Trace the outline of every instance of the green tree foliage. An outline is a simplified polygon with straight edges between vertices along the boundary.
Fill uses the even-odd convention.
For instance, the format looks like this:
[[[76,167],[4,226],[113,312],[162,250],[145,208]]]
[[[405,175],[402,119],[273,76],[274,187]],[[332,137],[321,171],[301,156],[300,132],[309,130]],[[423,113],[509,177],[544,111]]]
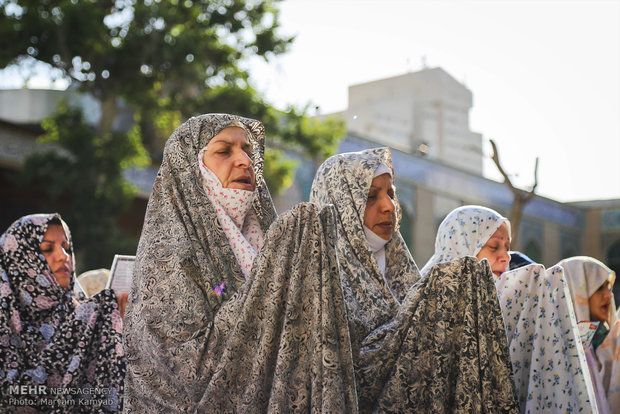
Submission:
[[[321,120],[304,116],[308,108],[304,108],[301,113],[294,109],[290,109],[287,115],[283,120],[283,125],[280,129],[277,139],[286,146],[296,148],[312,157],[321,161],[333,154],[337,149],[339,141],[346,135],[346,127],[344,121],[339,118],[329,118]]]
[[[213,100],[227,87],[235,91],[249,88],[247,73],[238,66],[250,57],[259,56],[266,59],[273,55],[285,52],[293,38],[279,36],[276,32],[279,26],[277,3],[272,0],[154,0],[139,1],[125,0],[0,0],[0,35],[4,45],[0,52],[0,68],[34,59],[60,71],[61,75],[78,83],[81,89],[91,94],[103,103],[103,114],[98,126],[100,131],[107,132],[114,122],[120,97],[141,114],[141,122],[156,121],[160,111],[179,111],[182,118],[206,112],[202,105]],[[245,115],[258,115],[265,107],[250,89],[249,96],[263,107]],[[158,141],[147,136],[147,143]]]
[[[86,247],[90,243],[81,227],[98,226],[99,230],[91,229],[88,237],[109,232],[116,217],[125,208],[132,192],[122,178],[122,170],[138,160],[143,164],[148,154],[156,162],[160,159],[165,140],[180,123],[191,116],[211,112],[236,113],[264,121],[268,142],[267,157],[266,178],[273,193],[277,194],[293,181],[294,163],[276,149],[293,149],[316,160],[334,152],[338,139],[345,136],[343,122],[331,121],[325,124],[307,119],[307,108],[276,111],[249,85],[249,76],[245,68],[250,58],[269,58],[287,51],[294,38],[279,34],[278,0],[0,0],[0,68],[37,62],[46,64],[56,76],[70,81],[72,88],[96,98],[101,103],[101,114],[95,125],[89,125],[74,111],[66,107],[45,125],[47,138],[65,149],[66,154],[31,159],[24,167],[24,175],[32,180],[46,178],[48,194],[59,199],[71,199],[65,213],[76,232],[77,249],[85,248],[86,263],[109,266],[109,257],[103,262],[96,261],[103,249]],[[134,115],[135,127],[130,133],[119,132],[117,126],[121,110]],[[96,210],[96,215],[86,216]]]
[[[284,156],[282,151],[271,148],[266,148],[265,153],[264,175],[268,186],[272,195],[277,195],[284,189],[290,186],[294,179],[294,169],[297,164],[294,160],[290,160]]]
[[[29,184],[37,184],[70,226],[79,258],[78,264],[83,270],[101,267],[109,267],[112,255],[121,253],[130,254],[135,253],[136,239],[118,229],[116,222],[117,216],[128,208],[136,192],[123,178],[123,169],[128,166],[145,166],[150,160],[141,142],[137,126],[127,134],[114,132],[99,136],[95,128],[84,121],[81,110],[62,104],[55,116],[42,122],[46,132],[40,139],[41,143],[53,143],[53,149],[32,155],[25,161],[20,179]]]

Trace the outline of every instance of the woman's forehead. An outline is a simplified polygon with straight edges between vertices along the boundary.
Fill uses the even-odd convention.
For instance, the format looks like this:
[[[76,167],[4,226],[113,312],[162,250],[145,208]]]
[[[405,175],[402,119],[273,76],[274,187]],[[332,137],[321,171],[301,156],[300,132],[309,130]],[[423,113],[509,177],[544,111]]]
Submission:
[[[500,226],[493,234],[490,238],[506,239],[510,239],[510,235],[509,233],[507,224],[505,222],[500,225]]]
[[[53,242],[56,237],[66,242],[67,238],[66,233],[64,229],[61,225],[55,224],[49,224],[43,237],[42,242],[49,241]]]
[[[391,186],[392,182],[392,178],[391,178],[390,174],[386,173],[373,178],[371,184],[372,187]]]
[[[249,142],[248,137],[246,131],[242,128],[238,126],[228,126],[221,130],[211,139],[211,143],[223,142],[230,143],[241,143],[246,144]]]

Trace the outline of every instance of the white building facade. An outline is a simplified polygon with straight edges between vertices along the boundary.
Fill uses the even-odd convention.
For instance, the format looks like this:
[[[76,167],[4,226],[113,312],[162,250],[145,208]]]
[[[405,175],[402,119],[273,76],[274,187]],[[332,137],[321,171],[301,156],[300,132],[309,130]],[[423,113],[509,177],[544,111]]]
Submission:
[[[469,113],[473,105],[472,94],[469,90],[441,68],[431,68],[390,78],[349,86],[349,107],[344,113],[349,133],[409,153],[417,153],[475,174],[482,175],[482,134],[472,132],[469,127]]]

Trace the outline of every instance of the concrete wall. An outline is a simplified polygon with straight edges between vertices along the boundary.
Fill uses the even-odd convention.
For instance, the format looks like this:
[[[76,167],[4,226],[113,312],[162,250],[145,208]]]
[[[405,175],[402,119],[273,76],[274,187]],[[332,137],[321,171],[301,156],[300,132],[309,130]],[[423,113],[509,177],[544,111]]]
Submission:
[[[472,93],[465,87],[440,68],[433,68],[390,78],[349,86],[349,104],[345,117],[349,131],[353,134],[368,138],[378,143],[410,153],[418,151],[426,154],[429,158],[443,161],[476,174],[482,175],[482,136],[469,130],[469,112],[472,106]]]
[[[67,97],[66,91],[52,90],[18,89],[13,90],[0,90],[0,120],[8,121],[17,124],[34,124],[38,123],[44,118],[52,114],[56,109],[60,100]]]
[[[414,222],[413,246],[410,246],[412,255],[417,264],[421,269],[434,253],[434,241],[437,229],[436,226],[434,211],[434,200],[433,193],[425,188],[418,186],[416,189],[416,214]]]
[[[586,211],[585,218],[585,227],[582,240],[584,254],[588,256],[594,257],[600,260],[603,260],[603,253],[601,245],[601,210],[590,209]]]

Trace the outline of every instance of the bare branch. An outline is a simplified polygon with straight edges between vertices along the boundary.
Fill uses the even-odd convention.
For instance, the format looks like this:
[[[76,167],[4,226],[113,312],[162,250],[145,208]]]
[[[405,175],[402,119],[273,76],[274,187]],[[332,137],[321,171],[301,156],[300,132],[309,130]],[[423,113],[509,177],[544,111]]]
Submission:
[[[490,142],[493,150],[493,153],[492,158],[496,166],[513,193],[518,190],[513,186],[513,185],[508,175],[504,170],[500,163],[498,154],[497,147],[493,139],[489,139]]]
[[[509,215],[509,219],[512,225],[512,241],[516,246],[519,234],[519,230],[524,208],[532,199],[535,195],[535,191],[538,184],[538,171],[539,159],[537,156],[536,160],[534,174],[534,183],[529,191],[525,191],[514,187],[508,175],[504,170],[500,162],[497,147],[494,141],[490,139],[493,150],[493,154],[492,158],[499,171],[504,178],[505,182],[513,194],[513,201],[511,210]]]
[[[534,183],[531,188],[531,189],[528,193],[524,198],[525,204],[526,204],[533,198],[535,194],[535,190],[538,184],[538,172],[539,158],[537,157],[535,162],[534,179]]]
[[[531,190],[533,192],[537,186],[538,184],[538,171],[539,161],[539,157],[537,157],[535,162],[534,179],[534,183]]]

